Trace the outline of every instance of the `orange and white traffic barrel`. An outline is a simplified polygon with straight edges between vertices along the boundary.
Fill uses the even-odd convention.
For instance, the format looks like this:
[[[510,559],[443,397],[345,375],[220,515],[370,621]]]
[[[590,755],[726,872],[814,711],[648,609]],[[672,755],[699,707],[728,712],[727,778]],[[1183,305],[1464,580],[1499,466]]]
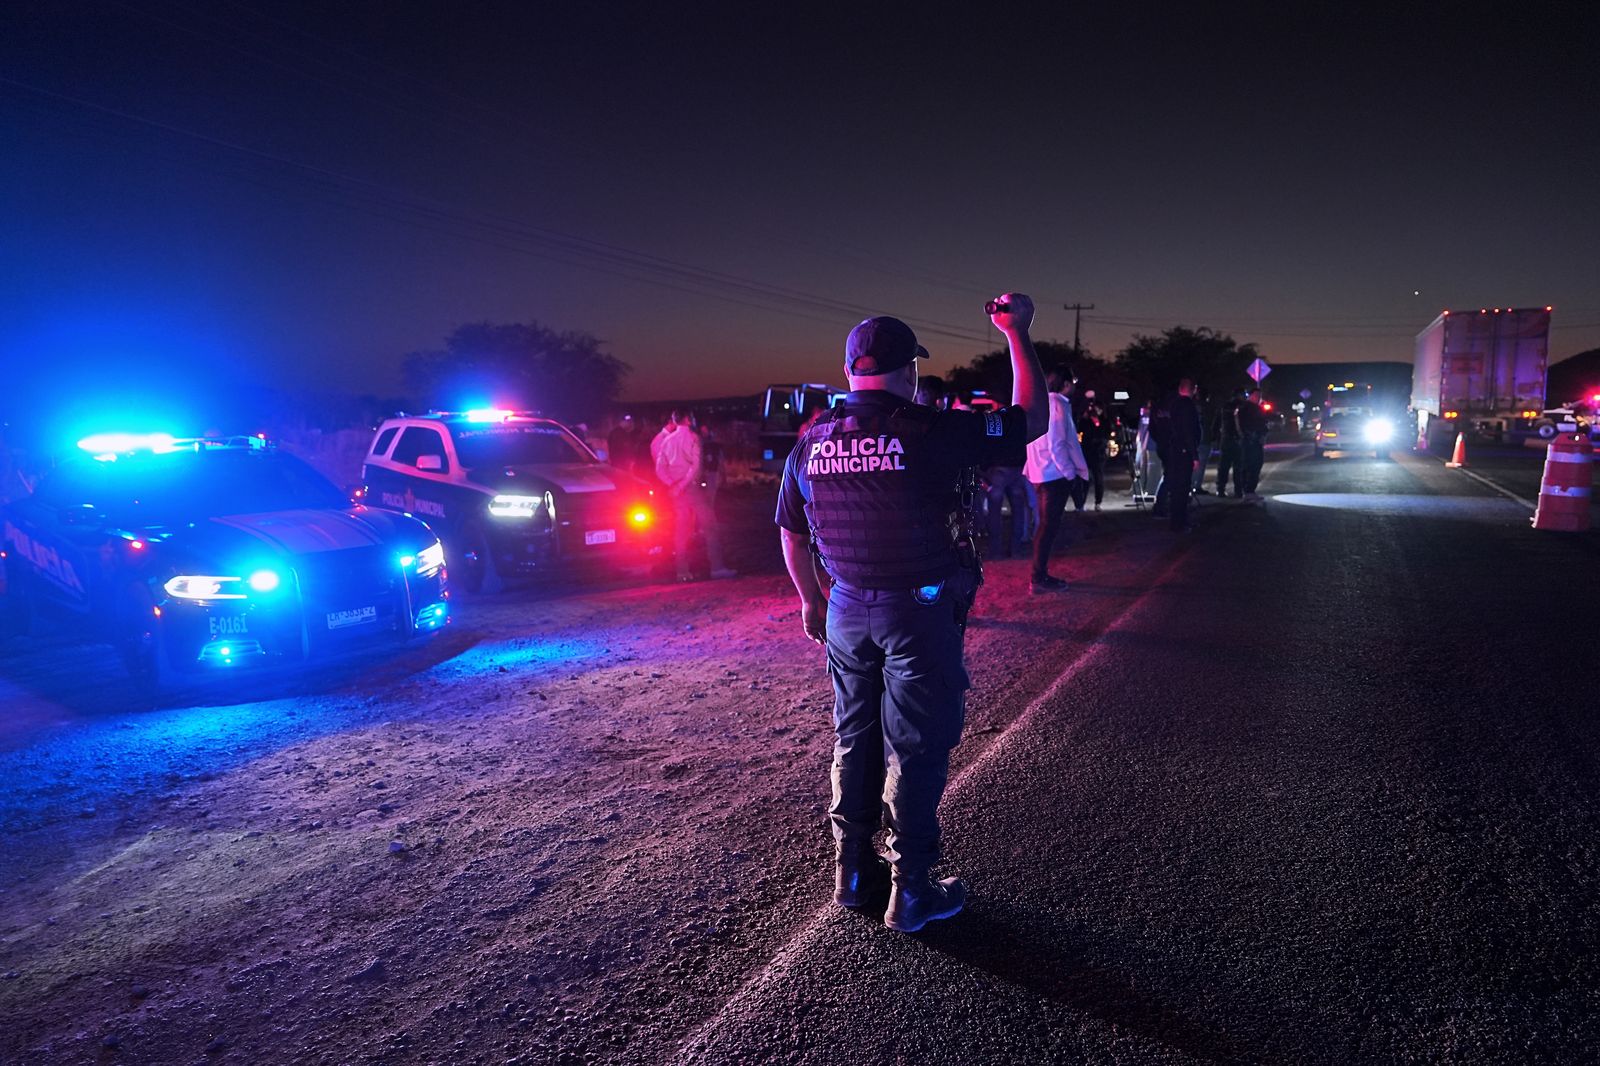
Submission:
[[[1586,435],[1557,437],[1549,443],[1536,513],[1532,519],[1533,529],[1580,532],[1590,529],[1590,503],[1593,475],[1593,449]]]

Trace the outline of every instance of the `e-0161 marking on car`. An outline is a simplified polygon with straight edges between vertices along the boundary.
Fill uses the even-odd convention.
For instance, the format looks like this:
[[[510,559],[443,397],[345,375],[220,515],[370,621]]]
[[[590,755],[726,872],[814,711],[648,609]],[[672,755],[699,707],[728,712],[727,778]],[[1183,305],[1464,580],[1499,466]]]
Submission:
[[[611,544],[616,542],[616,531],[612,529],[589,530],[585,534],[585,544],[589,546],[601,544]]]
[[[230,637],[248,634],[247,617],[240,615],[234,616],[212,616],[208,618],[210,636],[215,637]]]
[[[332,612],[327,613],[327,624],[329,629],[340,629],[377,621],[377,609],[373,606]]]

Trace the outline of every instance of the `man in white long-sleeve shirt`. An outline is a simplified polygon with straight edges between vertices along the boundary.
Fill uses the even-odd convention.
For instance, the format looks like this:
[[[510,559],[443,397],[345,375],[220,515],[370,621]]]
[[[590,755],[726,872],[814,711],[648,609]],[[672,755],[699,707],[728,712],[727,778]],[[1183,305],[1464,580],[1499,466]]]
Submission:
[[[688,581],[694,577],[687,551],[692,533],[698,525],[704,539],[712,578],[730,578],[737,575],[723,561],[721,541],[713,506],[714,494],[704,482],[702,442],[689,411],[674,410],[668,423],[652,443],[651,450],[657,476],[665,488],[674,508],[676,565],[679,580]]]
[[[1048,574],[1048,563],[1069,497],[1074,499],[1081,510],[1086,494],[1089,472],[1073,419],[1070,397],[1075,381],[1070,371],[1055,369],[1048,374],[1049,400],[1049,426],[1046,433],[1028,445],[1026,475],[1035,487],[1039,511],[1034,543],[1030,592],[1037,593],[1066,590],[1067,582]]]

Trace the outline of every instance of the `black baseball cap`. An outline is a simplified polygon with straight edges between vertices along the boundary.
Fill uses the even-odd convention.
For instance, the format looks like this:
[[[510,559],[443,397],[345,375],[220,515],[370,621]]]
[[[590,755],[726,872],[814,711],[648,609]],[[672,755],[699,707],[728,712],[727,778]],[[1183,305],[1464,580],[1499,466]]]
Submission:
[[[899,319],[888,316],[877,316],[863,321],[851,331],[846,344],[846,368],[848,373],[855,375],[884,375],[903,368],[919,358],[928,358],[929,354],[918,342],[912,329]]]

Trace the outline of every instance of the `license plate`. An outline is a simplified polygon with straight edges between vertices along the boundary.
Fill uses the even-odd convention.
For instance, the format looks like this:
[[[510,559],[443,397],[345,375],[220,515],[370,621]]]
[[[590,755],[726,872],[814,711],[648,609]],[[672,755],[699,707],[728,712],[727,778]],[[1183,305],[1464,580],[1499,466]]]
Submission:
[[[368,606],[354,609],[331,612],[326,615],[327,625],[330,630],[346,628],[377,621],[377,610],[375,606]]]
[[[616,543],[616,533],[614,529],[603,529],[601,530],[593,530],[585,532],[585,545],[594,545]]]
[[[210,635],[214,637],[230,637],[248,634],[247,619],[243,616],[210,616],[208,620]]]

